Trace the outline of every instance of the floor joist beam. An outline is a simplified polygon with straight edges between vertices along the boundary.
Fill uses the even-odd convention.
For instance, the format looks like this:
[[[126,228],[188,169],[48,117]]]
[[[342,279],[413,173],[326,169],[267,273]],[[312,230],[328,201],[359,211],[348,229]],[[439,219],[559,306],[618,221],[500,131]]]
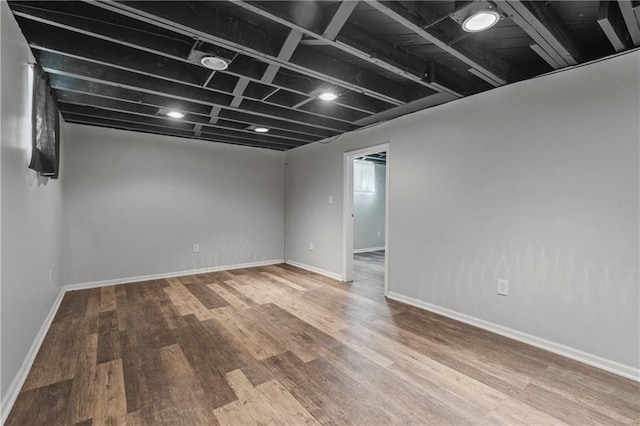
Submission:
[[[495,4],[504,12],[521,28],[529,35],[534,42],[545,54],[540,56],[556,69],[577,64],[579,59],[579,54],[568,32],[557,16],[547,7],[543,6],[534,12],[534,6],[529,2],[515,0],[500,0]],[[534,49],[538,54],[541,50]]]
[[[452,56],[463,62],[478,72],[487,76],[489,81],[493,82],[494,86],[506,84],[508,71],[508,66],[503,62],[477,44],[468,41],[457,46],[451,44],[451,40],[445,40],[430,27],[425,29],[418,21],[417,17],[412,14],[398,3],[389,1],[367,0],[367,3],[380,12],[391,18],[405,27]],[[425,21],[430,22],[435,19],[428,17],[423,17]],[[427,4],[422,4],[423,8],[429,7]]]
[[[613,1],[601,1],[600,3],[597,21],[599,25],[616,51],[619,52],[626,49],[625,30],[625,25],[619,8],[617,2]]]
[[[624,21],[630,35],[634,46],[640,46],[640,21],[635,13],[630,0],[618,0],[618,4]]]
[[[275,63],[282,67],[321,79],[335,85],[380,99],[395,105],[399,105],[407,102],[404,88],[394,81],[380,77],[362,68],[345,63],[333,58],[333,62],[342,65],[334,69],[320,71],[314,67],[318,62],[302,64],[292,61],[282,61],[277,58],[278,51],[285,39],[251,23],[239,20],[219,9],[214,9],[202,2],[194,2],[188,4],[172,2],[169,7],[163,2],[116,3],[99,0],[101,6],[128,16],[161,26],[183,34],[188,34],[201,40],[235,51],[241,51],[245,54],[268,63]],[[361,78],[366,76],[371,78]]]
[[[126,31],[119,31],[119,27],[111,25],[93,25],[95,20],[82,16],[69,14],[50,9],[43,9],[41,4],[36,6],[21,4],[12,4],[12,9],[15,15],[20,17],[106,41],[111,42],[152,54],[164,56],[170,59],[190,64],[195,63],[188,59],[189,53],[184,50],[176,53],[175,49],[160,48],[160,43],[156,43],[152,36],[151,41],[143,39],[135,44],[132,38],[134,33],[130,34]],[[271,82],[261,81],[262,74],[257,76],[253,75],[250,69],[245,70],[234,66],[224,73],[241,78],[247,78],[252,81],[272,85],[276,89],[284,89],[300,95],[311,96],[314,89],[303,90],[301,85],[295,81],[290,81],[286,84],[278,84],[272,80]],[[390,107],[383,105],[380,101],[358,93],[351,92],[356,96],[339,99],[335,103],[345,107],[370,114],[375,113]],[[206,88],[216,73],[211,71],[201,85]],[[91,2],[97,12],[109,9],[100,9],[101,3]],[[280,69],[279,65],[273,63],[268,67],[274,70]],[[45,5],[52,8],[60,4],[58,1]]]
[[[384,54],[388,52],[399,52],[398,46],[388,46],[387,52],[373,51],[371,47],[367,49],[362,47],[361,44],[345,37],[330,38],[304,26],[300,23],[292,21],[292,18],[283,16],[268,8],[268,2],[262,3],[253,1],[229,0],[236,4],[256,14],[301,32],[319,41],[323,44],[331,46],[402,77],[415,84],[420,85],[437,92],[446,92],[456,97],[463,96],[460,89],[449,87],[443,83],[439,85],[432,85],[429,80],[424,78],[424,61],[416,57],[409,61],[405,59],[411,55],[406,52],[400,60],[400,54],[393,58]],[[339,21],[344,21],[339,29],[336,24],[332,26],[331,32],[347,27],[345,15],[350,7],[339,8],[336,13],[341,13]],[[370,41],[366,44],[377,49],[389,43],[382,39],[371,40],[374,38],[369,36]],[[363,35],[362,28],[357,31],[351,31],[351,34]],[[341,5],[345,3],[358,3],[345,0]],[[429,94],[423,93],[419,98]],[[308,47],[309,43],[303,46]],[[409,101],[414,99],[406,99]]]

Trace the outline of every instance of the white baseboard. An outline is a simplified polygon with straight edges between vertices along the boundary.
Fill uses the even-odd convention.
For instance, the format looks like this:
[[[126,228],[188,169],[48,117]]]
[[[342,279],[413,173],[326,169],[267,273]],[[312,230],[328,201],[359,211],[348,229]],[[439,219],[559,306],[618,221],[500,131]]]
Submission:
[[[69,291],[144,281],[204,273],[278,264],[284,263],[284,259],[276,259],[272,260],[205,268],[158,274],[98,281],[66,285],[62,287],[50,311],[36,337],[20,368],[6,392],[1,403],[1,414],[0,424],[4,424],[35,360],[35,358],[56,314],[65,293]]]
[[[606,371],[635,381],[640,381],[640,369],[629,366],[591,354],[586,352],[515,330],[445,308],[393,292],[391,292],[386,296],[390,299],[433,312],[458,321],[478,327],[503,336],[540,348]]]
[[[383,246],[381,247],[364,248],[358,249],[354,249],[353,252],[355,254],[371,252],[385,250],[385,246]]]
[[[13,406],[35,360],[36,356],[53,321],[66,291],[63,286],[58,294],[45,320],[37,334],[21,366],[7,390],[1,402],[0,424],[4,424]]]
[[[343,281],[343,276],[335,273],[318,268],[308,265],[295,261],[287,259],[284,263],[294,266],[313,272],[320,274],[339,281]]]
[[[284,259],[275,259],[273,260],[260,261],[240,264],[227,265],[212,267],[165,273],[121,278],[97,281],[73,284],[69,284],[64,287],[67,291],[93,288],[106,286],[115,285],[160,279],[177,277],[181,276],[198,274],[245,268],[271,265],[285,263]]]

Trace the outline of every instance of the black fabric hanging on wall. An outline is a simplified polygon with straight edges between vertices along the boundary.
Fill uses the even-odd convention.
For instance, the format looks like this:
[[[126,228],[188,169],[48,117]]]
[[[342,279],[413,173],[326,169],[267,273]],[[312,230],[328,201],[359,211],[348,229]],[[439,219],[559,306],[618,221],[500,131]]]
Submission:
[[[31,161],[28,167],[38,172],[43,176],[54,179],[58,179],[59,161],[59,113],[56,99],[47,77],[41,66],[35,63],[34,68],[32,108],[32,152]]]

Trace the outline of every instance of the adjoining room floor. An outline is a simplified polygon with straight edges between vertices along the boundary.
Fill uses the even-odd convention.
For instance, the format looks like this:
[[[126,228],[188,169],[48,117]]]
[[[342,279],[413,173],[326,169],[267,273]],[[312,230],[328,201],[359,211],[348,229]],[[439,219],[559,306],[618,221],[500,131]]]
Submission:
[[[380,301],[384,294],[384,281],[385,251],[383,250],[370,252],[354,254],[354,276],[353,285],[351,291],[357,294],[370,297]]]
[[[201,424],[357,424],[362,425],[419,424],[595,424],[636,424],[640,417],[639,384],[538,349],[421,310],[373,296],[364,284],[345,284],[287,265],[277,265],[76,291],[67,293],[7,422],[11,425],[100,424],[196,425]]]

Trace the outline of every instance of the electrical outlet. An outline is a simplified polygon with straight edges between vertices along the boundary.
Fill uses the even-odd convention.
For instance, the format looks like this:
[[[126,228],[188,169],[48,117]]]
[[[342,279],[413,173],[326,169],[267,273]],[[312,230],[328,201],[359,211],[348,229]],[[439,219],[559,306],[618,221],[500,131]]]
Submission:
[[[314,247],[313,242],[310,242],[309,245],[309,250],[312,251],[314,250]]]
[[[497,282],[497,294],[500,295],[504,296],[508,296],[508,290],[509,292],[508,285],[508,281],[503,279],[498,279]]]
[[[198,243],[194,243],[193,246],[193,252],[195,253],[199,252],[199,245]]]
[[[381,231],[377,231],[377,237],[381,237]]]

